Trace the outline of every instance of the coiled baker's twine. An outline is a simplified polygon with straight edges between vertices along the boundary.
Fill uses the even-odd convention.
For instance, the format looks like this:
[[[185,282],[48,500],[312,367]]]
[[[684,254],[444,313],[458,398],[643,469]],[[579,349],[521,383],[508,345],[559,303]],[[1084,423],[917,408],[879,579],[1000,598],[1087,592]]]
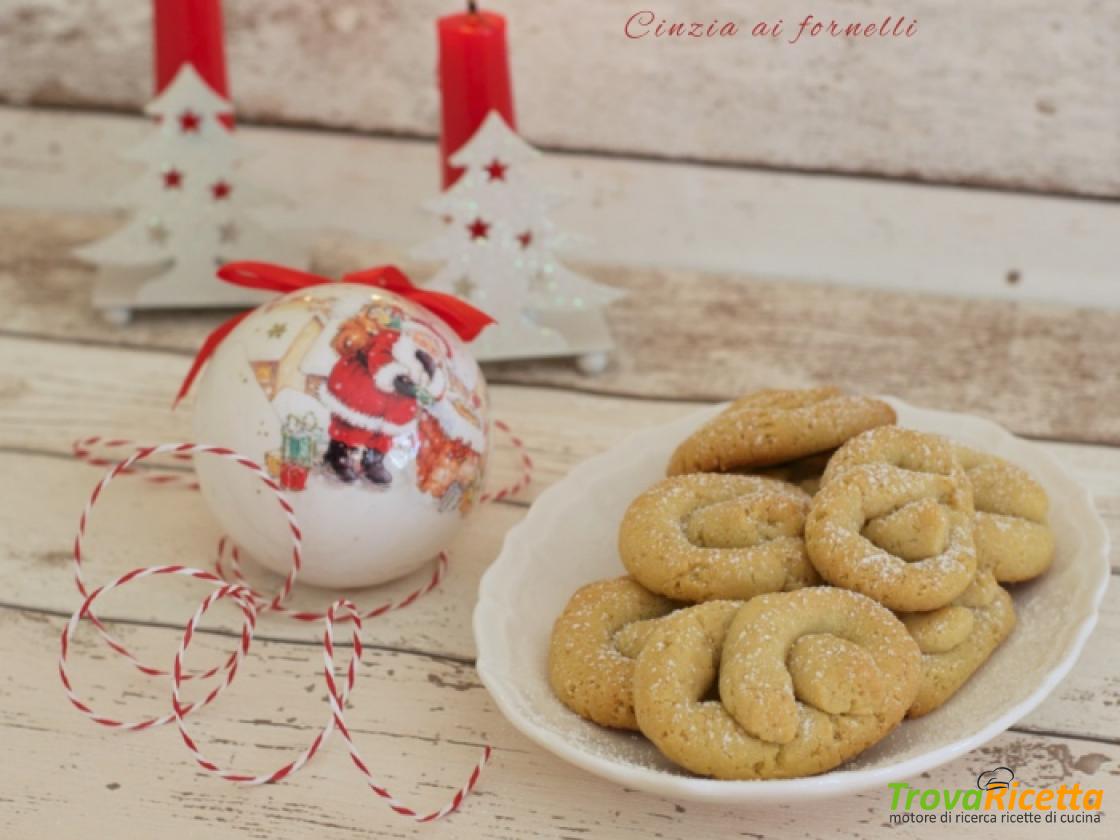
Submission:
[[[440,584],[448,568],[447,554],[440,552],[428,581],[400,599],[362,610],[346,598],[339,599],[322,612],[298,610],[283,606],[295,584],[302,562],[302,531],[282,489],[261,466],[229,448],[191,443],[140,445],[126,439],[91,437],[74,442],[73,453],[78,459],[95,466],[112,466],[95,487],[82,512],[73,548],[75,584],[84,600],[64,627],[60,641],[59,676],[70,703],[96,724],[125,731],[140,731],[175,721],[184,743],[200,768],[227,781],[247,785],[274,783],[294,774],[315,756],[336,729],[343,738],[351,758],[371,790],[397,814],[421,822],[434,822],[457,810],[476,785],[493,749],[487,745],[465,782],[441,808],[421,814],[399,801],[378,781],[356,745],[345,720],[344,709],[354,687],[362,656],[362,621],[411,605]],[[136,464],[160,455],[179,461],[188,461],[198,454],[210,454],[230,460],[254,474],[273,493],[283,513],[292,541],[292,566],[278,593],[270,597],[251,587],[241,571],[239,551],[224,536],[219,542],[214,572],[180,565],[159,565],[134,569],[97,588],[90,589],[83,577],[83,543],[93,509],[110,483],[120,475],[135,475],[155,484],[199,489],[196,479],[187,471],[137,470]],[[220,767],[205,756],[185,724],[187,716],[214,701],[231,685],[252,642],[259,615],[271,611],[302,622],[323,621],[323,670],[331,716],[300,755],[270,773],[254,775]],[[145,663],[109,631],[94,612],[94,605],[103,595],[137,581],[158,576],[188,577],[213,586],[187,623],[170,671]],[[67,664],[75,632],[83,619],[89,619],[109,648],[124,658],[145,676],[171,677],[171,713],[125,722],[96,712],[79,694],[68,675]],[[195,671],[185,668],[184,661],[199,624],[212,606],[225,598],[234,602],[244,616],[237,647],[222,664]],[[518,455],[521,474],[513,484],[480,496],[480,503],[499,501],[522,490],[530,484],[533,465],[521,442],[501,420],[492,424],[506,434]],[[334,625],[339,619],[352,622],[352,650],[343,682],[335,678]],[[221,680],[198,701],[186,702],[181,697],[182,684],[189,680],[204,680],[218,676]],[[117,462],[97,450],[133,450],[131,455]]]

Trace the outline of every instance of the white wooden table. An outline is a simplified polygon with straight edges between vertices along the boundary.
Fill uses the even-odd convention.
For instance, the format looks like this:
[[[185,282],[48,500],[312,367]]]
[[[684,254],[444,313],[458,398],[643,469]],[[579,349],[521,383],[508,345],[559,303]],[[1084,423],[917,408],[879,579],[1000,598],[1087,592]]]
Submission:
[[[990,417],[1054,453],[1095,493],[1100,511],[1120,544],[1120,313],[1043,302],[981,301],[778,280],[773,277],[646,268],[601,270],[597,275],[632,292],[610,312],[620,351],[610,371],[586,380],[561,363],[510,364],[490,369],[495,413],[524,437],[538,470],[527,493],[480,510],[453,547],[451,574],[440,589],[411,608],[368,623],[366,668],[349,715],[354,732],[389,787],[416,808],[439,805],[470,768],[483,742],[495,746],[493,763],[462,812],[435,826],[417,827],[392,815],[366,791],[337,741],[283,785],[244,789],[205,776],[196,769],[173,728],[125,735],[94,726],[68,706],[54,671],[59,632],[77,597],[71,581],[70,547],[78,514],[99,473],[69,457],[70,440],[94,433],[157,441],[189,439],[189,408],[172,414],[167,407],[196,345],[217,316],[151,314],[122,330],[106,326],[87,304],[91,272],[66,254],[116,223],[81,200],[24,191],[37,209],[0,209],[0,572],[0,817],[6,837],[183,837],[352,838],[373,836],[698,838],[875,836],[887,830],[889,791],[875,791],[813,807],[773,806],[742,811],[667,801],[600,781],[538,749],[503,720],[474,673],[470,617],[480,576],[535,496],[576,463],[637,430],[756,386],[827,382]],[[1076,668],[1039,709],[984,747],[913,782],[926,787],[967,787],[981,770],[1003,763],[1037,786],[1076,782],[1106,789],[1106,813],[1120,793],[1120,592],[1113,578],[1098,626]],[[277,765],[303,747],[325,720],[316,629],[266,616],[244,672],[228,695],[196,718],[197,733],[217,761],[260,771]],[[98,511],[90,543],[90,577],[100,581],[139,564],[209,562],[218,533],[197,494],[121,481]],[[102,613],[126,641],[154,657],[169,658],[201,590],[183,582],[159,581],[105,604]],[[122,717],[166,708],[167,684],[139,679],[83,634],[74,677],[98,703]],[[68,127],[83,119],[112,132],[115,118],[0,113],[0,127],[33,123],[52,163],[37,172],[47,193],[70,177],[83,154]],[[340,234],[319,242],[319,268],[330,273],[389,255]],[[8,151],[0,173],[11,177],[0,192],[8,204],[32,167],[27,154]],[[197,642],[198,662],[231,644],[228,614]],[[513,453],[498,442],[491,481],[502,484],[516,474]],[[999,836],[1057,836],[1042,829],[1001,826]],[[891,837],[935,836],[935,830],[896,826]],[[1053,208],[1029,205],[1016,218],[1037,220]],[[1077,837],[1104,836],[1111,813],[1102,827],[1077,826]],[[991,837],[984,828],[953,827],[960,836]],[[1112,211],[1096,204],[1087,218]],[[97,149],[96,131],[81,138]],[[325,596],[303,592],[301,604]],[[388,588],[403,592],[415,578]]]

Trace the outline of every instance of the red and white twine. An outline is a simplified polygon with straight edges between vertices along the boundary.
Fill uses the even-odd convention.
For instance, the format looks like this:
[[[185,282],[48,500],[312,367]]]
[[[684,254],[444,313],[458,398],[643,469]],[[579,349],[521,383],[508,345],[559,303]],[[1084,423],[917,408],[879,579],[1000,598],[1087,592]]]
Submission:
[[[360,642],[358,638],[360,632],[361,620],[353,604],[341,600],[329,608],[324,620],[323,650],[324,654],[324,674],[334,724],[345,741],[353,763],[364,776],[371,791],[386,802],[391,809],[398,814],[422,823],[436,821],[457,810],[476,785],[484,767],[491,757],[492,749],[489,745],[484,746],[482,755],[466,781],[448,802],[438,809],[426,814],[421,814],[400,802],[374,777],[367,763],[362,757],[344,719],[343,708],[346,702],[348,689],[353,686],[353,673],[360,658]],[[336,612],[340,609],[345,609],[354,623],[355,652],[351,656],[345,690],[339,692],[334,675],[334,657],[333,630]]]
[[[142,447],[135,442],[127,439],[107,438],[94,436],[77,440],[72,443],[72,453],[76,459],[91,466],[100,467],[115,467],[120,459],[112,457],[110,453],[114,450],[134,451]],[[179,470],[163,469],[148,470],[140,473],[140,477],[147,482],[159,485],[178,485],[197,490],[199,486],[192,470],[182,466]],[[190,462],[193,456],[182,454],[172,454],[168,460]],[[126,472],[133,474],[138,471],[129,468]]]
[[[92,591],[71,617],[64,628],[60,642],[59,675],[68,698],[76,708],[96,723],[112,728],[137,731],[165,724],[176,718],[174,712],[159,717],[130,721],[121,721],[95,712],[80,696],[74,688],[68,674],[67,663],[74,634],[83,618],[93,618],[92,605],[104,594],[144,578],[162,575],[180,575],[208,582],[217,587],[225,587],[224,582],[213,574],[204,570],[175,565],[137,568]],[[183,715],[209,704],[232,682],[241,659],[249,650],[258,612],[249,599],[242,597],[237,600],[244,617],[239,645],[224,665],[196,674],[194,678],[205,678],[224,671],[223,680],[199,702],[184,705],[181,711]],[[103,631],[103,635],[113,650],[128,659],[142,672],[150,676],[166,676],[171,673],[145,666],[138,662],[128,650]],[[188,675],[180,674],[180,679],[187,679]]]
[[[527,488],[532,479],[533,463],[526,451],[522,440],[514,434],[508,425],[500,420],[493,420],[493,426],[503,432],[517,453],[521,472],[520,476],[515,482],[496,491],[485,493],[480,497],[480,504],[501,501],[518,493]]]
[[[183,741],[200,768],[227,781],[248,785],[276,783],[296,772],[315,756],[336,729],[345,742],[353,763],[363,775],[371,791],[399,815],[424,823],[438,820],[457,810],[476,785],[493,751],[487,745],[463,786],[440,808],[423,815],[399,801],[379,782],[360,752],[345,721],[344,709],[356,682],[362,654],[362,622],[411,605],[440,584],[449,561],[444,552],[436,558],[432,574],[424,584],[402,598],[363,610],[347,599],[339,599],[322,612],[292,609],[284,605],[294,586],[302,564],[302,531],[281,487],[257,463],[228,448],[190,443],[139,445],[129,440],[89,437],[73,443],[74,456],[90,465],[111,467],[94,488],[82,512],[73,548],[75,583],[84,600],[65,625],[60,640],[59,675],[68,699],[80,712],[99,725],[127,731],[139,731],[175,721]],[[97,588],[90,589],[83,575],[83,546],[93,509],[110,483],[120,475],[135,475],[155,484],[199,489],[192,472],[136,468],[140,462],[161,456],[172,461],[190,461],[196,454],[209,454],[228,459],[253,473],[273,493],[285,517],[292,544],[292,566],[279,591],[270,597],[255,590],[241,571],[239,550],[224,537],[219,542],[214,572],[180,565],[158,565],[134,569]],[[302,622],[323,621],[323,671],[331,714],[308,746],[293,759],[268,774],[250,774],[220,767],[205,756],[186,726],[187,716],[211,703],[231,685],[252,643],[258,617],[268,611]],[[106,628],[93,609],[103,595],[144,579],[163,576],[186,577],[212,586],[186,625],[170,671],[143,662]],[[146,676],[171,678],[171,711],[161,716],[130,721],[119,720],[97,712],[77,692],[66,668],[74,636],[83,619],[89,619],[107,645]],[[222,663],[192,672],[183,664],[197,629],[211,606],[224,599],[232,600],[244,617],[237,646]],[[501,420],[493,425],[505,434],[519,456],[520,477],[513,484],[480,496],[480,503],[499,501],[518,493],[530,484],[533,465],[521,442]],[[351,622],[351,654],[343,681],[335,677],[334,626],[339,619]],[[183,701],[182,686],[188,680],[207,680],[218,676],[217,683],[197,701]],[[130,450],[131,454],[118,462],[105,452]]]

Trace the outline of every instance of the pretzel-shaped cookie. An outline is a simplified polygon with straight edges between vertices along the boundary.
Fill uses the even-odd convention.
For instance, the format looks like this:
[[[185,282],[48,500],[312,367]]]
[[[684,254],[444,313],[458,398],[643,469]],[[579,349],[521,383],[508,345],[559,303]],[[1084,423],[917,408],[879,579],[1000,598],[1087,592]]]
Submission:
[[[632,576],[650,590],[676,600],[695,602],[717,599],[747,599],[762,593],[800,588],[820,580],[807,558],[802,532],[811,497],[791,484],[753,476],[710,474],[692,474],[664,479],[637,498],[624,514],[619,533],[619,551],[623,563]]]
[[[957,444],[954,451],[970,482],[975,505],[974,534],[979,567],[993,570],[999,582],[1019,582],[1038,576],[1050,568],[1055,552],[1054,536],[1047,522],[1049,501],[1044,489],[1023,469],[1001,458]]]
[[[833,449],[863,430],[895,422],[895,412],[888,404],[872,398],[848,395],[833,386],[801,390],[761,390],[740,398],[682,442],[672,455],[667,470],[669,476],[698,472],[721,472],[773,465]]]
[[[634,714],[632,683],[635,657],[659,618],[678,606],[669,600],[653,594],[627,576],[588,584],[575,592],[554,625],[549,654],[549,677],[554,693],[569,708],[581,716],[604,726],[627,729],[638,729]]]
[[[917,695],[907,714],[912,718],[928,714],[949,700],[1012,631],[1016,619],[1010,595],[998,585],[990,571],[980,571],[973,583],[952,605],[929,612],[899,614],[900,618],[917,643],[922,653],[921,680]]]
[[[831,584],[863,593],[894,610],[912,611],[933,610],[947,605],[970,585],[976,570],[976,555],[972,532],[973,506],[967,481],[960,475],[942,475],[905,469],[886,463],[871,463],[851,467],[827,479],[814,499],[805,527],[806,546],[813,565]]]
[[[978,567],[992,569],[998,581],[1015,582],[1030,579],[1044,572],[1052,562],[1055,548],[1053,535],[1047,523],[1048,499],[1044,490],[1025,470],[1000,458],[951,442],[941,437],[892,426],[885,426],[868,431],[849,441],[831,459],[821,479],[824,485],[851,466],[862,463],[885,462],[913,470],[953,476],[960,468],[972,491],[975,512],[973,527]],[[888,547],[880,538],[872,537],[881,546]],[[931,530],[925,533],[932,538],[936,532]]]
[[[957,459],[954,444],[944,437],[892,425],[880,427],[866,431],[852,438],[839,448],[829,461],[822,476],[821,485],[825,485],[849,468],[862,464],[885,463],[915,472],[930,473],[964,479],[964,475],[960,463]]]
[[[785,778],[819,773],[837,766],[885,736],[899,723],[916,694],[920,672],[920,653],[904,627],[887,609],[856,593],[824,587],[760,596],[741,606],[732,602],[711,602],[680,611],[660,622],[639,655],[634,681],[636,715],[642,731],[668,757],[692,772],[723,779]],[[720,700],[704,700],[718,677]]]

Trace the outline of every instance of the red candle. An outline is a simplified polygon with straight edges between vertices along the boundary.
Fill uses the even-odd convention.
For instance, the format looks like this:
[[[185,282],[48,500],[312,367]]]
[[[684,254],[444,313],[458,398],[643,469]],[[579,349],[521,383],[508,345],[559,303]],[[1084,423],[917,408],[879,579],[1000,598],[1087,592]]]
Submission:
[[[509,68],[505,18],[499,14],[478,10],[472,1],[466,13],[449,15],[438,20],[439,50],[439,77],[442,105],[441,151],[444,189],[451,187],[462,171],[449,165],[449,158],[471,138],[491,110],[497,110],[512,128],[516,128]]]
[[[157,95],[173,80],[185,62],[190,62],[202,78],[220,95],[229,98],[220,0],[153,0],[155,87]]]

